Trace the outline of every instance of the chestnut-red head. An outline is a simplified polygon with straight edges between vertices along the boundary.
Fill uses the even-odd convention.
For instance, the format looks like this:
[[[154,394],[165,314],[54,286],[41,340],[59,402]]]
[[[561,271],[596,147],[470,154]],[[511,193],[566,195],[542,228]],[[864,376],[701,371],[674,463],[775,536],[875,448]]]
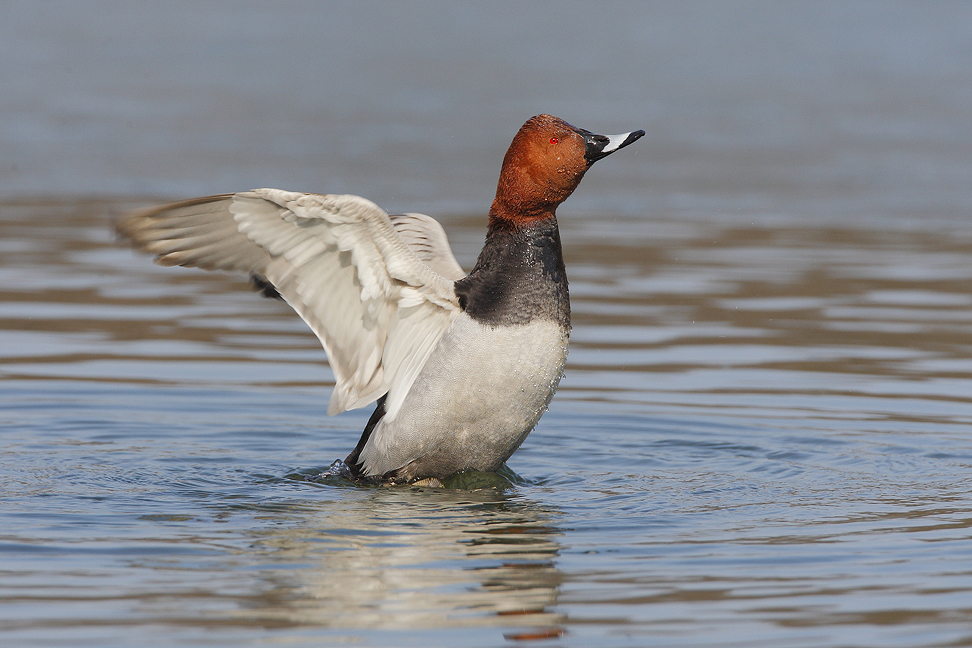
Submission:
[[[635,141],[644,135],[643,130],[612,136],[599,135],[573,126],[559,118],[543,114],[529,119],[516,134],[504,159],[494,202],[490,212],[491,225],[496,219],[514,224],[554,215],[557,206],[569,197],[594,162]]]

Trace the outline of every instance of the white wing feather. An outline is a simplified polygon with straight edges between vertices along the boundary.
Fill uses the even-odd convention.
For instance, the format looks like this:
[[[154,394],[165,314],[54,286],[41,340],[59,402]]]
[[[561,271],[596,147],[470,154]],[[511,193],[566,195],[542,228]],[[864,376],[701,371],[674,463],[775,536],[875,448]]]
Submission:
[[[266,278],[314,331],[324,348],[337,381],[327,413],[332,414],[366,405],[387,393],[385,417],[392,421],[414,381],[439,339],[459,312],[452,279],[437,272],[407,244],[385,212],[371,202],[358,196],[308,194],[261,188],[254,191],[191,200],[128,216],[117,224],[118,231],[162,263],[255,273]],[[443,271],[454,275],[458,267],[439,224],[426,216],[434,225],[413,226],[412,238],[433,241],[424,252]],[[443,240],[448,256],[442,253]]]
[[[454,257],[445,232],[439,223],[427,215],[416,213],[408,213],[399,215],[389,215],[392,223],[398,233],[417,256],[440,275],[454,281],[461,279],[467,275]]]

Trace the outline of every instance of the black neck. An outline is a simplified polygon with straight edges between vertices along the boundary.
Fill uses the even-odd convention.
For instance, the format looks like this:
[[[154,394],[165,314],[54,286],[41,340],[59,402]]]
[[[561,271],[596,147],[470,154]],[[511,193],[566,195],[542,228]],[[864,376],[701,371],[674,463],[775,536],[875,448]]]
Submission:
[[[570,324],[569,297],[560,237],[556,219],[552,216],[514,228],[490,227],[485,244],[475,266],[468,276],[457,282],[455,288],[462,309],[471,317],[485,324],[496,325],[525,324],[537,319],[546,319],[559,322],[568,329]]]

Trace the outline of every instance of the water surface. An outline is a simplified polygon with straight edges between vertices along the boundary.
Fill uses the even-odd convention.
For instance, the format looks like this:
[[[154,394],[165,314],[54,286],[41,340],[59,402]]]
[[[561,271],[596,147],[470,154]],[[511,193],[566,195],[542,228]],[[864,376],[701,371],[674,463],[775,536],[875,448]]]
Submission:
[[[972,395],[970,364],[972,227],[942,224],[932,228],[808,224],[787,219],[759,222],[658,216],[648,221],[601,216],[563,221],[575,324],[566,377],[549,413],[508,465],[516,473],[510,486],[465,490],[355,487],[307,480],[353,447],[368,411],[324,417],[330,375],[317,342],[285,305],[257,297],[237,278],[158,266],[113,243],[105,219],[133,206],[130,201],[3,205],[0,218],[2,305],[0,309],[0,404],[3,422],[0,633],[10,645],[122,645],[149,631],[156,645],[259,645],[284,641],[298,645],[669,645],[908,646],[957,645],[972,641]],[[482,217],[444,217],[461,260],[471,260],[482,241]]]

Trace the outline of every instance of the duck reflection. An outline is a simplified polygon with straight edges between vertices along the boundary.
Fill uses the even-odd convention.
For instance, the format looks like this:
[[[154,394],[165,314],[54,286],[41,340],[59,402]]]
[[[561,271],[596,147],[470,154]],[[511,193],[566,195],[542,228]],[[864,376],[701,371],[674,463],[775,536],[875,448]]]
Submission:
[[[555,606],[562,577],[556,566],[562,532],[556,525],[561,513],[501,490],[425,490],[401,487],[373,489],[326,487],[319,492],[325,497],[315,503],[302,502],[298,525],[291,510],[274,530],[265,530],[255,545],[275,563],[266,570],[272,587],[252,602],[250,613],[282,623],[314,624],[332,628],[402,629],[459,626],[509,626],[523,629],[506,635],[507,639],[559,636],[562,616],[550,611]]]

